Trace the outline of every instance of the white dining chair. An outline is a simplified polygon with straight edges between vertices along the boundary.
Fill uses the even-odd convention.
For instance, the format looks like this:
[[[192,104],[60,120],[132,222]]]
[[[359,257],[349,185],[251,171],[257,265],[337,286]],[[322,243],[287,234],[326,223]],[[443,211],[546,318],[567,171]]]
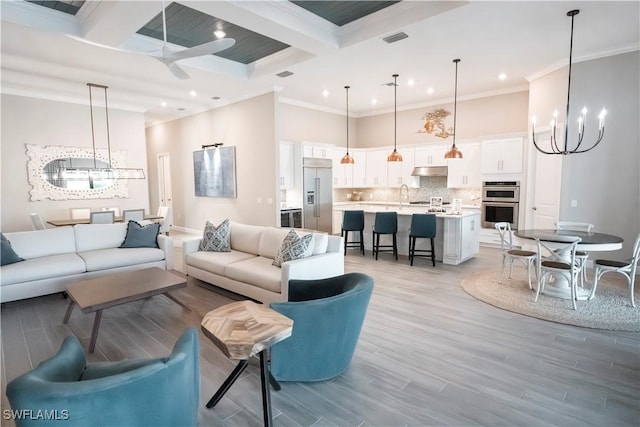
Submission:
[[[594,227],[594,225],[590,223],[583,222],[563,221],[559,221],[555,223],[556,227],[556,230],[579,231],[586,232],[591,232]],[[576,258],[582,265],[580,280],[580,286],[584,288],[584,284],[587,282],[586,271],[586,264],[589,257],[588,253],[584,251],[576,251]]]
[[[70,211],[71,219],[88,219],[90,218],[91,210],[90,208],[71,208]]]
[[[589,300],[594,298],[598,282],[605,273],[617,273],[624,276],[628,283],[632,305],[635,309],[634,292],[634,285],[637,266],[640,259],[640,233],[635,241],[631,258],[625,261],[608,260],[602,259],[595,260],[594,265],[595,275],[593,287],[589,296]]]
[[[123,210],[123,222],[128,223],[128,221],[132,220],[138,222],[140,222],[144,220],[144,213],[145,213],[144,209],[128,209]]]
[[[501,240],[502,260],[502,268],[499,283],[502,283],[504,274],[506,260],[509,259],[509,279],[511,279],[513,261],[518,260],[527,266],[527,268],[529,289],[533,289],[531,278],[531,271],[537,257],[537,253],[532,251],[522,250],[513,247],[513,243],[512,230],[509,222],[500,222],[495,224],[495,228],[498,232]]]
[[[569,283],[571,294],[571,298],[573,309],[576,310],[577,288],[578,276],[580,275],[582,264],[576,260],[576,247],[582,238],[575,236],[553,235],[539,235],[535,237],[538,248],[536,264],[537,264],[537,274],[538,282],[534,302],[537,302],[540,292],[544,293],[544,288],[546,280],[553,275],[561,275],[566,277]],[[543,258],[542,253],[546,251],[548,253],[547,257]]]
[[[115,216],[113,211],[98,211],[90,213],[90,224],[109,224],[114,223]]]
[[[157,212],[157,216],[161,216],[163,218],[157,222],[161,223],[160,224],[160,228],[159,233],[165,233],[169,235],[170,228],[172,225],[173,220],[172,207],[160,206]]]
[[[46,228],[45,224],[39,215],[40,214],[34,213],[30,213],[30,217],[32,224],[33,231],[34,230],[42,230]]]

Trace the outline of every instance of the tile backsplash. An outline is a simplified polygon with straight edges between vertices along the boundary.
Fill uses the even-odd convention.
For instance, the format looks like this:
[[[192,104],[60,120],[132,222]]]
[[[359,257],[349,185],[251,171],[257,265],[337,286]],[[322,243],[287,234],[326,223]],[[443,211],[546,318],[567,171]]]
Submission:
[[[447,176],[431,176],[429,177],[420,177],[420,188],[409,188],[409,201],[428,201],[430,197],[443,197],[443,202],[450,202],[454,198],[461,198],[464,205],[476,205],[480,206],[481,200],[481,188],[447,188]],[[353,201],[353,191],[361,193],[361,200],[366,201],[371,201],[397,203],[399,200],[400,188],[355,188],[353,189],[334,189],[334,202],[338,202]]]

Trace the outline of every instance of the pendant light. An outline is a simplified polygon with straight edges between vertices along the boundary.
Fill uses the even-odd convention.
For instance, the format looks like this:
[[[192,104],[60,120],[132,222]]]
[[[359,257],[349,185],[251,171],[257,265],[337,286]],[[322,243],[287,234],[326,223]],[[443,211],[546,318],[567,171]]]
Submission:
[[[603,139],[605,127],[605,118],[607,111],[603,108],[598,116],[599,120],[597,137],[594,143],[587,147],[581,147],[584,135],[584,129],[587,110],[584,106],[578,119],[578,139],[576,145],[571,149],[568,144],[568,127],[566,122],[564,126],[564,141],[559,142],[556,137],[558,126],[558,112],[555,111],[550,125],[551,129],[550,135],[549,148],[547,149],[538,144],[535,137],[535,117],[532,117],[532,141],[536,149],[543,154],[558,155],[564,155],[582,153],[589,151],[596,147]],[[574,17],[579,14],[580,10],[571,10],[565,14],[571,18],[571,29],[569,55],[567,95],[566,113],[565,120],[568,120],[570,107],[571,74],[572,66],[572,54],[574,27]]]
[[[455,64],[455,79],[454,102],[453,130],[453,143],[451,148],[445,153],[444,158],[447,159],[462,159],[463,155],[461,151],[457,148],[455,143],[456,135],[456,127],[457,105],[457,98],[458,64],[461,59],[454,59],[453,61]]]
[[[348,92],[350,87],[348,85],[344,87],[346,91],[346,154],[342,158],[340,162],[342,164],[355,164],[353,157],[349,153],[349,125]]]
[[[96,180],[105,179],[103,180],[124,179],[145,179],[144,171],[140,168],[116,168],[112,167],[111,154],[108,111],[107,92],[108,86],[91,83],[87,83],[89,90],[92,139],[94,167],[86,169],[91,180]],[[104,89],[106,126],[108,164],[108,168],[98,168],[97,165],[94,127],[92,93],[92,88]]]
[[[397,129],[397,80],[398,74],[393,74],[394,80],[394,149],[392,153],[391,152],[387,158],[387,162],[402,162],[403,158],[401,154],[397,151],[396,137]]]

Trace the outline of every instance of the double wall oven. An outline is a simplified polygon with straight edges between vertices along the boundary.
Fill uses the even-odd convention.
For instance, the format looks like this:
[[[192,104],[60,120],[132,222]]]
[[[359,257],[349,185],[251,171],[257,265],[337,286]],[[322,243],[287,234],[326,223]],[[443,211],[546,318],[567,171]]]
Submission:
[[[510,223],[512,229],[518,229],[519,204],[520,194],[520,185],[519,181],[483,181],[482,193],[481,216],[482,227],[489,228],[493,228],[497,222],[506,222]]]

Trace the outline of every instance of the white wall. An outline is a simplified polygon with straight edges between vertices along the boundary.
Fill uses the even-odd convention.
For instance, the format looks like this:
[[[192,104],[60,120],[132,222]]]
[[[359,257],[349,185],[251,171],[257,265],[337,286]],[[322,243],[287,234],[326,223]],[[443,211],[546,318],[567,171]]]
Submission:
[[[630,256],[633,243],[640,230],[640,132],[639,127],[640,108],[639,104],[640,92],[639,51],[572,64],[571,110],[569,116],[569,147],[573,146],[577,138],[577,118],[581,109],[585,106],[589,108],[583,146],[591,146],[597,134],[598,114],[603,107],[607,108],[606,132],[602,142],[594,149],[586,153],[564,156],[561,186],[560,218],[564,220],[589,222],[595,224],[595,230],[624,237],[624,247],[623,251],[592,254],[594,258],[626,259]],[[566,106],[567,74],[567,67],[539,78],[531,84],[531,115],[535,115],[543,124],[550,120],[554,108],[559,110],[560,120],[564,120]],[[577,207],[571,207],[571,200],[577,200]]]
[[[528,91],[509,94],[457,102],[456,135],[456,141],[492,135],[520,133],[527,130]],[[447,141],[451,143],[452,137],[444,139],[437,137],[433,134],[417,133],[424,130],[424,115],[438,108],[444,108],[452,114],[445,119],[445,129],[453,128],[453,103],[397,112],[397,146],[405,145]],[[354,146],[365,148],[368,147],[393,146],[394,130],[394,116],[394,112],[359,118],[357,122],[357,140]]]
[[[26,165],[28,160],[25,144],[92,147],[90,116],[89,106],[3,94],[1,98],[1,152],[2,178],[1,211],[1,228],[3,232],[31,230],[29,212],[39,213],[43,220],[69,218],[69,209],[73,207],[89,207],[95,209],[105,206],[118,206],[122,209],[131,208],[149,208],[148,197],[148,185],[146,180],[132,180],[128,181],[129,198],[56,201],[30,201],[29,191],[31,187],[28,182]],[[146,171],[146,158],[144,120],[144,114],[117,110],[109,108],[110,137],[112,150],[127,150],[127,166],[141,168]],[[104,125],[104,109],[94,103],[96,147],[106,149],[106,129]]]
[[[157,208],[157,153],[170,152],[173,191],[174,225],[201,230],[207,220],[217,224],[227,218],[233,221],[258,225],[275,225],[279,206],[277,146],[276,123],[276,96],[272,93],[261,96],[177,120],[150,127],[146,131],[150,176],[149,183],[152,195],[152,208]],[[236,146],[237,198],[195,197],[193,162],[193,152],[215,142],[222,142],[225,147]]]

